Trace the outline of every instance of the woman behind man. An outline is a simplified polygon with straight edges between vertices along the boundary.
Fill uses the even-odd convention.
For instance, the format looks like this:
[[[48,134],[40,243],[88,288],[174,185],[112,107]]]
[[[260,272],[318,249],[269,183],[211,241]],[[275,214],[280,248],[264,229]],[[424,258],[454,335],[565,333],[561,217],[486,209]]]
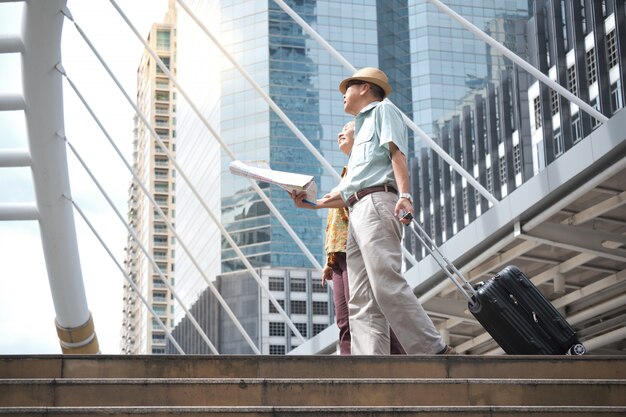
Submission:
[[[347,207],[329,209],[327,223],[325,248],[327,256],[327,263],[322,274],[322,286],[329,280],[333,281],[334,300],[337,324],[340,330],[339,338],[341,355],[349,355],[351,351],[351,341],[349,321],[349,294],[346,255],[346,249],[349,212]],[[355,124],[353,120],[346,124],[338,135],[338,147],[347,157],[352,149],[354,142],[354,134]],[[406,354],[394,333],[390,329],[390,354]],[[343,167],[341,177],[345,175],[347,167]]]

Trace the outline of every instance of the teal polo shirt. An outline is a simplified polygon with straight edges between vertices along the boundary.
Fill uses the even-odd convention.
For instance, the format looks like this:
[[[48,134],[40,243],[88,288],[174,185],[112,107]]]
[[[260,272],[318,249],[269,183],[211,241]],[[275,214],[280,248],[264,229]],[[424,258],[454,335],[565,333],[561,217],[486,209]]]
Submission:
[[[399,110],[387,101],[375,101],[363,108],[355,117],[355,139],[348,163],[347,175],[341,181],[338,188],[342,198],[346,203],[351,195],[364,188],[386,184],[398,188],[392,168],[389,144],[392,141],[405,156],[408,152],[408,137],[406,125]]]

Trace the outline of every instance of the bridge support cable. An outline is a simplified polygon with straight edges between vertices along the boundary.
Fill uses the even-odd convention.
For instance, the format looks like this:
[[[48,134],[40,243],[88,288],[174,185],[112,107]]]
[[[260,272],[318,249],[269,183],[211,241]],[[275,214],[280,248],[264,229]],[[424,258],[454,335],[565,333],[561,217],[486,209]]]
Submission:
[[[325,167],[327,171],[332,173],[336,180],[340,181],[341,177],[332,166],[325,158],[310,142],[306,137],[254,79],[234,58],[186,4],[183,0],[176,0],[179,4],[189,15],[222,53],[240,73],[252,86],[257,93],[267,102],[270,107],[305,146],[321,164]],[[406,248],[402,247],[404,255],[413,265],[418,263]],[[317,270],[321,270],[321,267]]]
[[[322,165],[329,172],[339,181],[342,179],[335,169],[315,147],[311,143],[290,119],[253,78],[234,58],[219,41],[198,18],[195,14],[186,4],[183,0],[175,0],[189,15],[222,53],[240,73],[252,86],[257,93],[265,100],[272,109],[294,134]]]
[[[169,70],[128,18],[114,0],[109,0],[120,15],[153,58],[161,70],[165,73],[205,126],[218,142],[223,150],[233,161],[237,158],[232,151],[202,114],[196,105]],[[254,180],[250,180],[251,186],[268,207],[305,255],[316,269],[321,272],[322,268],[318,261],[311,253],[284,218]],[[256,282],[262,282],[259,277],[255,276]],[[192,190],[199,200],[203,203],[200,197]],[[232,248],[234,242],[228,241]],[[299,331],[294,333],[299,336]],[[295,325],[292,329],[294,331]]]
[[[609,121],[607,117],[562,86],[544,74],[528,62],[523,59],[506,47],[454,11],[439,0],[428,0],[441,11],[460,24],[479,38],[497,50],[505,56],[528,72],[540,81],[555,90],[565,98],[575,104],[587,113],[602,123]]]
[[[158,65],[187,100],[194,111],[220,144],[222,148],[234,160],[234,155],[211,126],[185,92],[181,88],[176,79],[154,52],[121,10],[114,2],[110,0],[135,34],[155,60]],[[238,256],[281,315],[288,317],[273,295],[269,291],[258,274],[238,247],[230,235],[216,218],[192,185],[191,187],[192,192],[220,230]],[[320,265],[268,198],[255,182],[251,181],[252,187],[257,193],[291,236],[318,271],[322,270]],[[136,109],[138,115],[149,129],[155,140],[162,145],[162,143],[143,115],[136,108],[133,102],[102,59],[79,26],[74,22],[81,35],[91,48],[132,106]],[[180,176],[191,186],[191,183],[185,173],[180,167],[166,147],[164,151],[172,161],[178,170]],[[288,320],[287,324],[301,341],[305,340],[292,322]],[[73,19],[68,14],[67,18]]]
[[[67,0],[33,0],[24,2],[22,37],[23,46],[22,63],[24,106],[36,200],[39,214],[39,224],[45,262],[56,316],[55,323],[63,353],[99,353],[99,347],[91,314],[88,307],[80,262],[72,205],[63,195],[71,196],[66,151],[63,141],[64,127],[62,77],[54,68],[61,59],[61,40],[63,16],[60,12]]]
[[[152,316],[152,319],[156,321],[161,329],[163,330],[166,336],[181,355],[186,354],[173,337],[170,332],[136,285],[132,278],[130,278],[101,237],[100,235],[75,201],[71,200],[72,205],[83,219],[94,235],[119,269],[128,283],[139,297]]]
[[[146,196],[150,201],[155,209],[177,240],[177,243],[181,246],[205,281],[216,298],[253,351],[260,353],[254,342],[245,330],[238,319],[232,311],[215,286],[198,263],[196,259],[191,253],[184,241],[179,235],[174,227],[137,174],[134,170],[99,119],[71,79],[67,75],[60,65],[56,68],[62,72],[69,84],[94,120],[131,174]]]
[[[69,13],[65,15],[72,20],[75,26],[92,51],[101,63],[109,75],[116,84],[131,106],[147,128],[152,136],[161,147],[164,153],[168,156],[178,171],[178,175],[188,184],[193,194],[198,200],[212,220],[220,230],[222,234],[229,243],[239,258],[256,281],[260,287],[266,294],[279,313],[286,319],[289,326],[294,333],[301,341],[305,340],[295,326],[289,317],[273,295],[267,288],[258,274],[229,234],[199,194],[174,156],[164,144],[147,119],[145,115],[141,112],[93,45],[77,23],[76,23]],[[267,197],[254,181],[252,181],[253,186],[259,195],[267,201]],[[169,72],[160,59],[158,61],[171,77]],[[207,121],[204,119],[205,124],[209,126]],[[275,206],[271,205],[274,209],[277,213]],[[151,48],[149,52],[154,53]],[[318,263],[319,270],[322,270]]]
[[[289,317],[273,295],[267,288],[256,271],[236,244],[228,232],[214,214],[199,194],[174,156],[164,144],[145,116],[130,97],[124,88],[89,39],[72,17],[68,10],[66,15],[74,24],[80,34],[122,93],[128,102],[150,132],[151,136],[155,139],[162,149],[170,159],[178,171],[178,175],[186,181],[195,196],[216,225],[235,251],[250,273],[257,282],[260,287],[266,294],[279,313],[284,317],[295,335],[299,337],[301,341],[305,341]],[[252,182],[260,195],[269,201],[258,185],[254,182]],[[225,311],[233,313],[226,305]],[[221,294],[217,299],[222,299]],[[212,288],[212,282],[208,286]]]
[[[407,126],[413,130],[432,149],[484,197],[494,205],[499,201],[469,173],[444,150],[429,136],[407,116],[401,111],[400,111]],[[320,35],[293,10],[282,0],[273,0],[281,9],[290,16],[311,36],[346,68],[352,73],[356,72],[356,68],[340,54]],[[387,101],[395,106],[388,98]]]
[[[142,243],[130,225],[126,221],[97,179],[73,146],[65,137],[64,139],[70,149],[92,180],[126,228],[132,238],[138,245],[152,266],[154,272],[157,272],[161,280],[166,286],[185,312],[194,327],[214,354],[219,355],[219,353],[195,318],[185,305],[178,295],[168,278],[166,278],[156,262],[149,252]]]

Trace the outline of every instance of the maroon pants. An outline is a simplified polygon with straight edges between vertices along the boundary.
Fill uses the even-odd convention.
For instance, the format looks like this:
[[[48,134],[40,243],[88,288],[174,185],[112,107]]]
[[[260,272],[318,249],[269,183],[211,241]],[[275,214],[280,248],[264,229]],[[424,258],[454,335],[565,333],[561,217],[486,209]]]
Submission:
[[[336,261],[332,271],[334,300],[336,315],[336,321],[339,328],[340,355],[350,355],[351,351],[351,339],[349,323],[349,295],[348,278],[346,260],[346,254],[343,252],[338,252],[334,254]],[[396,336],[394,332],[390,328],[390,354],[405,354],[406,353]]]

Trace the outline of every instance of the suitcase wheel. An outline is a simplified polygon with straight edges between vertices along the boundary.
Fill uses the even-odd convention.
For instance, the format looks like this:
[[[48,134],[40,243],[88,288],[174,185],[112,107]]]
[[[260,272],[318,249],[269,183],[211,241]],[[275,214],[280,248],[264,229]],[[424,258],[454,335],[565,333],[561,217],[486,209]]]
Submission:
[[[586,353],[586,349],[582,343],[576,343],[568,350],[566,354],[569,355],[583,355]]]

